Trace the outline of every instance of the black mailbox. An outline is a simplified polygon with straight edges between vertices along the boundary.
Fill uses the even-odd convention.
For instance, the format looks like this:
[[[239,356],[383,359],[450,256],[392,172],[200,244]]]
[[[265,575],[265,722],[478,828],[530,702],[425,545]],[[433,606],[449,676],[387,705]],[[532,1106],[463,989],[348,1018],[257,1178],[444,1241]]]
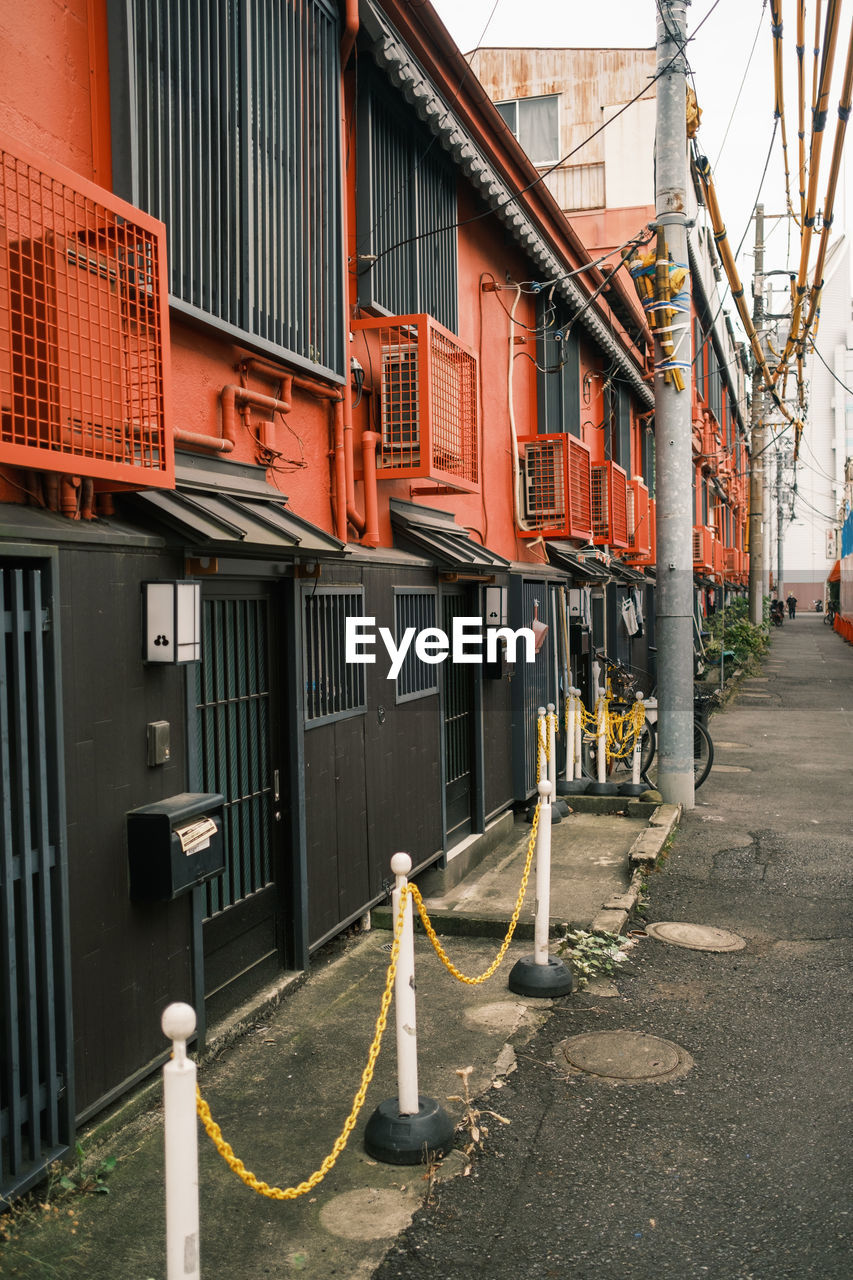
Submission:
[[[148,900],[171,900],[207,880],[223,872],[225,864],[223,833],[223,796],[215,793],[183,793],[127,812],[127,828],[131,898]]]

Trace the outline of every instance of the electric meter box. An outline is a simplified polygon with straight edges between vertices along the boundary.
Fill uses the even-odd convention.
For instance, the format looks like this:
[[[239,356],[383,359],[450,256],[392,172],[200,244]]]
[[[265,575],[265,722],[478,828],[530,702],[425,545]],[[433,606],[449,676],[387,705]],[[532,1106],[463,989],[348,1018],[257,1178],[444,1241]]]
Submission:
[[[226,867],[223,834],[223,796],[216,793],[182,793],[126,813],[131,899],[152,901],[168,901],[188,892],[196,886],[222,873]]]

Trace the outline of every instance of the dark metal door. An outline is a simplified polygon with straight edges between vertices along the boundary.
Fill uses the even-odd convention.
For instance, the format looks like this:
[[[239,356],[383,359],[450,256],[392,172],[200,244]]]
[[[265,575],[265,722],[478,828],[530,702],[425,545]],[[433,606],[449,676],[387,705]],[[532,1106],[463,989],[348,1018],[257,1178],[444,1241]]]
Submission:
[[[224,794],[226,872],[206,885],[203,932],[205,1002],[208,1020],[216,1018],[275,976],[285,962],[285,922],[284,879],[281,852],[285,773],[280,755],[280,712],[272,644],[273,600],[268,588],[223,594],[209,592],[203,600],[202,662],[197,667],[196,703],[198,715],[196,775],[200,788]]]
[[[474,737],[474,669],[472,665],[455,663],[449,659],[442,664],[443,753],[445,799],[445,820],[446,842],[449,848],[472,832]],[[442,596],[442,628],[448,636],[452,636],[454,617],[472,615],[465,590],[446,590]]]
[[[50,564],[0,564],[0,942],[0,1138],[0,1197],[9,1198],[38,1180],[49,1163],[64,1155],[73,1141],[73,1084],[70,1058],[71,1017],[64,790],[56,633],[52,628],[57,612],[51,589]]]

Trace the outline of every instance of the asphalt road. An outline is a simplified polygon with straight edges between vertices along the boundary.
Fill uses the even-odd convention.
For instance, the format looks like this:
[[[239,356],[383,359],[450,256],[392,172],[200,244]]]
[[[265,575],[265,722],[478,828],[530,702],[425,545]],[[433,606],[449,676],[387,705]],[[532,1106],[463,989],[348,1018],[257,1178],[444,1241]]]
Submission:
[[[376,1279],[456,1280],[622,1276],[660,1280],[846,1280],[853,1272],[850,1225],[853,1172],[851,1110],[851,790],[853,755],[853,651],[815,615],[800,615],[776,633],[761,678],[744,682],[736,699],[710,720],[717,764],[676,836],[670,855],[649,880],[650,921],[686,921],[731,930],[746,940],[745,950],[724,954],[688,950],[646,937],[631,952],[632,975],[619,976],[608,995],[585,993],[556,1002],[553,1014],[519,1057],[518,1069],[501,1090],[492,1089],[478,1101],[511,1121],[507,1126],[483,1117],[490,1132],[470,1175],[440,1185],[374,1274]],[[571,1072],[558,1046],[573,1035],[616,1030],[642,1032],[669,1040],[690,1056],[689,1069],[664,1083],[613,1084],[595,1075]]]

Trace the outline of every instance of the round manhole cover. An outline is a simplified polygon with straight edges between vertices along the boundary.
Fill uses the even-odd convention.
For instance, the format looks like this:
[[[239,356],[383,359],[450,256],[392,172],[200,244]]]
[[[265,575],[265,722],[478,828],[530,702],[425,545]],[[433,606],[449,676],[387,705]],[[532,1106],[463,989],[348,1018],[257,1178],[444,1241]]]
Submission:
[[[617,1083],[664,1082],[684,1074],[693,1064],[692,1058],[679,1046],[654,1036],[639,1032],[615,1031],[597,1033],[593,1032],[571,1037],[558,1045],[558,1052],[572,1069]]]
[[[646,925],[647,934],[660,940],[685,948],[717,952],[739,951],[746,946],[744,939],[730,931],[711,926],[705,926],[684,922],[658,922]]]

